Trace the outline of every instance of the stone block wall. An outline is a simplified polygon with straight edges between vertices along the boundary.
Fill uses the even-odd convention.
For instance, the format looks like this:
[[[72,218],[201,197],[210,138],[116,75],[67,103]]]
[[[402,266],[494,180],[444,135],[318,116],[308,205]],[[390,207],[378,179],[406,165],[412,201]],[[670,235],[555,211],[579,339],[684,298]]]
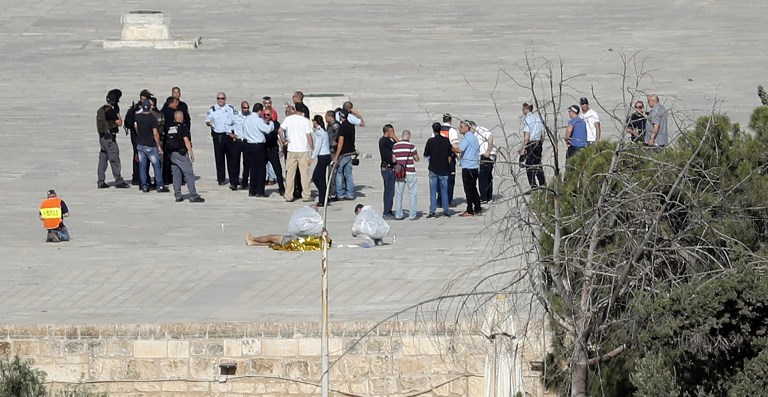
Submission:
[[[133,325],[61,327],[0,327],[0,358],[17,356],[31,361],[34,367],[45,371],[54,388],[70,383],[87,383],[95,390],[121,397],[202,396],[304,396],[319,395],[320,363],[320,331],[317,323],[220,323],[208,324]],[[486,358],[486,341],[480,336],[451,336],[444,330],[427,328],[404,322],[392,322],[384,325],[357,343],[370,329],[371,323],[333,323],[330,342],[331,363],[347,352],[331,369],[331,384],[337,395],[358,396],[407,396],[431,390],[425,396],[483,396],[483,377]],[[221,376],[221,364],[236,364],[235,375]],[[541,395],[533,372],[532,391],[531,396]]]

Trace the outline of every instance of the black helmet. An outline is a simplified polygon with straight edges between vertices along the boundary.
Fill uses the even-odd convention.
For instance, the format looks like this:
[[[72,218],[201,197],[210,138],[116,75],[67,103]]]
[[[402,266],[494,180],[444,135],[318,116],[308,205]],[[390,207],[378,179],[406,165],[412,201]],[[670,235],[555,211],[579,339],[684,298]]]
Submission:
[[[113,89],[108,92],[108,93],[106,97],[106,102],[110,104],[117,104],[121,98],[122,94],[121,90],[117,89]]]

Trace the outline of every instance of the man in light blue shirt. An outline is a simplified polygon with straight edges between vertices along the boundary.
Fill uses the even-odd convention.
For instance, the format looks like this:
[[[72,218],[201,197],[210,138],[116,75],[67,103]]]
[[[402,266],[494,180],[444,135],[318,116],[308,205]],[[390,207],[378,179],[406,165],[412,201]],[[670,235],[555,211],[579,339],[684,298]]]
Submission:
[[[225,162],[229,173],[230,183],[236,186],[239,178],[238,173],[232,173],[234,170],[234,162],[229,153],[237,149],[236,145],[233,138],[234,117],[236,112],[233,106],[226,103],[226,94],[220,91],[216,97],[217,103],[209,108],[207,113],[205,122],[211,129],[211,134],[213,142],[217,177],[217,181],[220,186],[226,184]]]
[[[544,130],[544,125],[539,112],[535,112],[531,104],[524,103],[522,107],[523,117],[522,127],[523,137],[523,146],[518,153],[524,158],[528,182],[532,190],[538,187],[546,187],[545,175],[541,166],[542,160],[542,137]]]
[[[266,167],[266,135],[273,131],[274,125],[272,121],[264,118],[264,109],[262,103],[255,103],[253,106],[253,111],[245,117],[242,126],[242,136],[245,142],[245,146],[244,153],[247,159],[246,163],[248,164],[250,177],[249,186],[249,196],[254,197],[267,197],[265,193]]]
[[[240,189],[245,189],[248,187],[249,173],[249,167],[247,163],[247,156],[245,155],[246,143],[242,135],[242,128],[245,118],[250,112],[250,106],[248,101],[242,100],[240,106],[240,112],[236,112],[233,118],[233,144],[238,150],[233,150],[228,153],[233,160],[233,162],[237,161],[237,171],[241,170],[239,166],[240,159],[242,156],[242,176],[239,181],[240,183]],[[236,190],[236,188],[231,187],[232,190]]]
[[[468,122],[462,121],[459,127],[459,132],[463,135],[463,139],[459,143],[458,147],[454,146],[454,151],[461,154],[460,164],[462,168],[462,178],[467,204],[467,210],[459,215],[464,217],[478,215],[481,211],[480,197],[477,184],[478,184],[480,160],[480,144],[478,138],[472,130]]]

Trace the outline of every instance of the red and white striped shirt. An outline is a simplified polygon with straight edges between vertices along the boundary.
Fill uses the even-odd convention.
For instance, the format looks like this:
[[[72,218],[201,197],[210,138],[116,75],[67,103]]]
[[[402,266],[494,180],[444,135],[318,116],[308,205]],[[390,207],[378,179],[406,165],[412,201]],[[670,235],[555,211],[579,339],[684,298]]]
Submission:
[[[406,175],[416,175],[415,164],[415,157],[417,153],[415,145],[407,141],[400,141],[395,143],[392,150],[395,162],[406,166]]]

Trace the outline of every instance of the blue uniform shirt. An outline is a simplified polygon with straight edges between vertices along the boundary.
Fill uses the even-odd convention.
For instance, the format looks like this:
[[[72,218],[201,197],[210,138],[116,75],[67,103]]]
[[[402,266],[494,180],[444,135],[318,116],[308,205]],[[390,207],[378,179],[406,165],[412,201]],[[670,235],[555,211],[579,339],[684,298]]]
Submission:
[[[246,117],[242,112],[238,112],[234,115],[233,120],[233,124],[232,128],[235,134],[238,139],[244,139],[243,132],[243,124]]]
[[[229,104],[225,104],[224,106],[220,106],[217,104],[210,107],[207,113],[206,121],[210,121],[214,133],[229,133],[233,130],[234,124],[234,120],[236,112],[233,106]]]
[[[573,127],[573,130],[571,136],[571,146],[579,148],[587,147],[587,127],[585,121],[579,117],[576,117],[569,120],[569,125]]]
[[[242,134],[244,139],[249,143],[266,143],[266,134],[271,133],[275,125],[271,122],[266,122],[258,113],[251,113],[247,116],[246,116],[242,125]]]
[[[478,169],[480,160],[480,144],[475,134],[470,131],[465,134],[459,145],[459,148],[462,153],[460,164],[463,169]]]
[[[530,141],[540,141],[542,137],[542,132],[544,129],[543,123],[539,114],[534,112],[530,112],[524,117],[523,124],[523,131],[528,133]]]

